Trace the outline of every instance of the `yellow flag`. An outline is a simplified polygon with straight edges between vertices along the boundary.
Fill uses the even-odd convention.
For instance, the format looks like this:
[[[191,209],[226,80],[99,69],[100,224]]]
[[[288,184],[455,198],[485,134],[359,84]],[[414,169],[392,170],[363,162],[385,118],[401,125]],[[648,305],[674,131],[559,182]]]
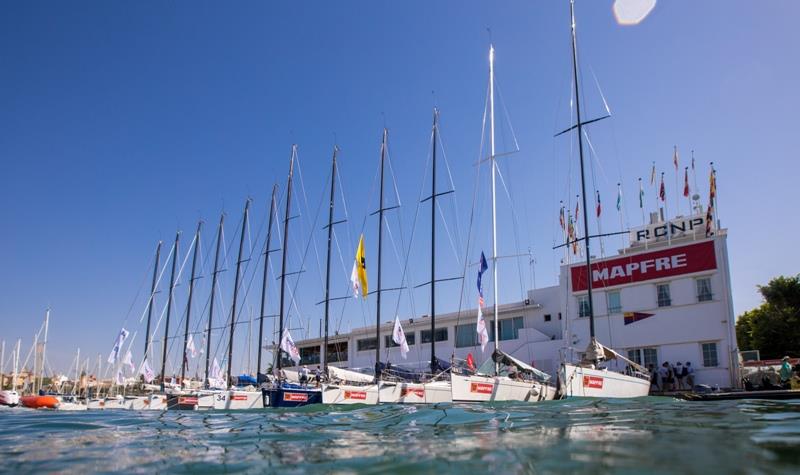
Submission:
[[[364,238],[362,233],[360,238],[351,275],[351,283],[355,297],[359,296],[360,293],[363,298],[366,298],[368,291],[368,284],[366,270],[366,265],[364,247]]]

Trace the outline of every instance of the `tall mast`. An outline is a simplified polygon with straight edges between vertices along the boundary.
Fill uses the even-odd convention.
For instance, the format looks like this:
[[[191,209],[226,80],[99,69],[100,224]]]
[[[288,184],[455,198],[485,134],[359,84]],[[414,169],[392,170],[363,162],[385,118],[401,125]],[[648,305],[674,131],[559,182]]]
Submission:
[[[152,316],[155,300],[156,288],[158,279],[158,275],[160,256],[162,241],[159,241],[157,245],[152,279],[150,299],[149,298],[148,308],[146,328],[144,354],[143,359],[147,359],[148,357],[149,346],[151,341],[150,329]]]
[[[434,108],[432,139],[432,180],[431,203],[431,281],[430,279],[431,291],[430,297],[431,305],[431,359],[430,364],[431,372],[435,373],[437,366],[435,351],[435,286],[436,281],[435,272],[435,254],[436,248],[435,244],[436,228],[435,221],[436,211],[436,149],[438,116],[438,110]]]
[[[4,385],[5,379],[5,343],[5,339],[2,342],[2,350],[0,350],[0,390],[2,390]]]
[[[573,77],[576,109],[577,129],[579,149],[583,213],[584,227],[584,236],[586,256],[586,269],[588,308],[589,317],[590,335],[591,340],[594,341],[595,337],[595,326],[593,310],[592,291],[591,258],[588,219],[583,149],[582,132],[582,126],[580,110],[580,99],[578,79],[577,45],[575,17],[574,12],[574,0],[570,0],[571,31],[572,35],[572,49]]]
[[[168,343],[169,327],[173,297],[175,282],[176,267],[179,250],[180,231],[177,231],[175,239],[172,260],[172,264],[170,282],[168,297],[167,310],[164,335],[162,356],[161,377],[161,390],[164,391],[165,387],[166,373],[165,375],[166,365],[166,361],[168,349]]]
[[[325,297],[324,320],[323,358],[324,370],[327,375],[328,363],[328,349],[329,327],[330,280],[331,258],[331,251],[333,232],[333,223],[335,200],[335,181],[337,170],[337,156],[339,149],[335,145],[332,160],[329,212],[327,244]]]
[[[198,223],[194,241],[194,248],[191,273],[189,284],[186,319],[181,370],[181,384],[184,385],[185,372],[187,363],[187,358],[186,354],[187,350],[189,334],[189,328],[193,295],[194,285],[196,278],[196,267],[200,244],[200,233],[203,222],[201,219]]]
[[[215,305],[215,299],[218,273],[220,272],[218,267],[223,236],[224,221],[225,215],[223,212],[220,217],[216,242],[215,258],[214,263],[214,268],[212,274],[212,280],[208,323],[206,337],[206,343],[205,380],[205,388],[209,387],[208,375],[211,356],[211,336],[213,317]]]
[[[284,222],[284,231],[282,249],[281,286],[280,290],[279,313],[279,342],[283,339],[284,316],[285,294],[285,280],[286,274],[287,252],[288,235],[291,206],[291,198],[293,171],[294,164],[297,151],[297,145],[293,144],[291,153],[290,168],[287,180],[287,189]],[[282,367],[282,357],[280,343],[277,350],[277,367],[279,374]]]
[[[264,268],[263,275],[260,308],[259,329],[257,357],[257,379],[261,372],[262,352],[263,342],[263,323],[265,315],[265,309],[267,285],[268,279],[269,257],[272,250],[270,249],[273,220],[275,213],[275,204],[277,193],[278,185],[274,183],[273,187],[269,210],[268,228],[265,246]]]
[[[44,328],[44,338],[42,343],[41,370],[39,384],[39,389],[43,388],[43,383],[46,361],[46,348],[48,335],[50,310],[49,307],[46,311],[45,325]]]
[[[492,177],[491,183],[492,197],[492,234],[493,296],[494,342],[495,350],[499,350],[498,327],[498,282],[497,259],[497,234],[496,211],[496,173],[494,107],[494,50],[493,45],[490,45],[490,88],[489,92],[490,112],[490,158]],[[499,363],[495,361],[495,373],[499,373]]]
[[[243,246],[249,217],[249,207],[252,200],[249,197],[246,201],[240,237],[240,241],[236,269],[234,291],[232,305],[230,326],[229,331],[228,359],[227,370],[227,378],[230,383],[232,380],[232,356],[234,340],[234,332],[237,308],[237,300],[241,274],[241,265],[244,261],[242,259]]]
[[[382,279],[381,269],[382,265],[382,235],[384,207],[384,195],[385,159],[388,137],[388,129],[384,128],[381,147],[380,164],[380,192],[378,216],[379,225],[378,234],[377,274],[376,307],[376,348],[375,375],[376,381],[380,376],[379,366],[380,360],[380,335]]]
[[[18,376],[20,348],[21,344],[21,339],[18,339],[16,346],[15,352],[14,365],[12,385],[12,391],[16,391],[16,388]]]

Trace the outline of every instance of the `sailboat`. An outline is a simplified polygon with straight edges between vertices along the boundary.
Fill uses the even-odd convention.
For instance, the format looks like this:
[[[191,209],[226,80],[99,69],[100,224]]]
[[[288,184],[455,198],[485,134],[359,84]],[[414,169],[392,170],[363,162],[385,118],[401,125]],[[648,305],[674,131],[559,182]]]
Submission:
[[[447,364],[436,358],[435,347],[436,334],[435,317],[435,287],[436,217],[437,208],[436,199],[440,194],[445,194],[450,192],[437,193],[436,184],[436,164],[437,140],[439,111],[434,107],[432,133],[432,184],[430,197],[425,199],[431,201],[431,279],[429,283],[431,291],[431,308],[430,312],[431,330],[431,357],[428,375],[404,371],[393,371],[390,367],[382,370],[380,384],[380,401],[394,403],[444,403],[452,401],[452,395]],[[380,263],[378,269],[380,283]],[[381,217],[379,226],[383,226]],[[381,193],[381,210],[383,197]],[[382,155],[382,168],[384,158]]]
[[[0,405],[3,405],[13,407],[17,406],[20,402],[19,394],[16,389],[18,377],[19,359],[21,340],[18,339],[13,355],[13,373],[11,385],[11,390],[2,390],[2,384],[0,384]],[[5,342],[3,342],[3,350],[5,347]]]
[[[335,192],[335,180],[338,173],[337,164],[338,147],[334,146],[332,162],[329,208],[329,218],[327,226],[327,245],[324,313],[323,364],[323,369],[328,381],[322,384],[322,402],[326,404],[377,404],[379,399],[378,387],[373,378],[368,375],[344,369],[340,369],[329,365],[329,354],[328,350],[330,302],[331,250],[333,238],[333,226],[344,221],[334,222]]]
[[[289,172],[287,180],[286,200],[282,252],[282,264],[280,281],[279,322],[279,328],[280,346],[275,349],[276,363],[278,378],[271,386],[262,388],[263,407],[295,407],[322,402],[322,392],[320,388],[313,388],[288,382],[282,373],[283,350],[287,351],[292,357],[299,361],[299,353],[290,337],[288,329],[284,329],[285,292],[286,288],[288,236],[291,207],[292,186],[294,166],[297,155],[297,145],[293,145],[291,155]]]
[[[493,282],[494,349],[492,357],[474,371],[462,369],[453,370],[451,376],[453,401],[477,402],[488,401],[538,401],[555,399],[556,387],[550,383],[550,376],[500,350],[499,344],[498,311],[498,286],[496,200],[496,171],[494,105],[494,48],[490,45],[489,58],[490,156],[492,175],[492,266]]]
[[[595,335],[595,326],[592,296],[592,278],[586,278],[590,335],[590,342],[580,362],[576,364],[564,361],[559,369],[560,393],[563,397],[581,396],[586,397],[625,398],[645,396],[649,393],[650,383],[647,370],[641,366],[598,342]],[[576,128],[578,137],[580,165],[586,260],[586,276],[591,276],[591,259],[584,165],[583,142],[583,126],[591,121],[584,123],[581,120],[576,30],[574,8],[574,0],[570,0],[571,35],[573,76],[577,124],[569,129]],[[602,367],[602,363],[611,359],[617,359],[623,361],[632,368],[633,375],[615,372]]]

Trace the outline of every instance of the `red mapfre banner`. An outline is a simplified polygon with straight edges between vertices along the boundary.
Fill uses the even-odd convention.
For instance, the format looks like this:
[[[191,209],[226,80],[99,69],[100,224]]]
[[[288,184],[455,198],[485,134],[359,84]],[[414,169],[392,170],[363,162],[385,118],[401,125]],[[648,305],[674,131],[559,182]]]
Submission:
[[[713,240],[693,244],[623,257],[603,261],[592,264],[592,288],[600,288],[658,279],[673,276],[715,269],[717,268]],[[571,272],[572,292],[579,292],[587,289],[586,273],[586,266],[573,266]]]

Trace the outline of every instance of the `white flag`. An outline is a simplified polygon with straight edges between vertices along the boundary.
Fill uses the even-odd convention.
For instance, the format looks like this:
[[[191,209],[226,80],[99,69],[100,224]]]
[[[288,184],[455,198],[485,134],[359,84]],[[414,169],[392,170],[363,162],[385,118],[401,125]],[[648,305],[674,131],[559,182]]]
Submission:
[[[132,354],[130,350],[128,350],[125,355],[122,362],[123,365],[127,365],[130,369],[131,373],[135,371],[135,366],[133,362],[133,358]]]
[[[300,356],[299,351],[295,345],[291,336],[288,329],[285,329],[281,342],[280,346],[282,350],[289,354],[290,358],[294,361],[297,366],[300,362]]]
[[[127,337],[128,337],[129,333],[126,329],[122,328],[116,339],[114,346],[108,358],[107,362],[110,364],[115,364],[118,360],[122,345]]]
[[[194,344],[192,335],[190,334],[187,341],[186,348],[187,357],[196,358],[197,356],[197,351]]]
[[[225,388],[225,384],[222,372],[217,358],[214,358],[211,373],[208,378],[209,386],[213,388]]]
[[[409,347],[407,343],[406,337],[403,330],[398,316],[396,316],[393,332],[393,342],[400,346],[401,355],[404,360],[408,356],[406,356],[409,351]]]
[[[484,352],[489,340],[489,337],[486,325],[486,322],[483,316],[481,305],[479,305],[478,308],[477,332],[479,341],[481,345],[482,352]]]
[[[358,263],[354,262],[350,278],[354,298],[358,298],[360,293],[360,284],[358,276]]]
[[[153,370],[149,365],[148,361],[145,359],[142,365],[141,373],[143,376],[146,383],[149,383],[153,381],[155,377],[155,374]]]
[[[116,376],[116,384],[119,385],[124,385],[124,380],[122,372],[122,370],[121,368],[117,371]]]

